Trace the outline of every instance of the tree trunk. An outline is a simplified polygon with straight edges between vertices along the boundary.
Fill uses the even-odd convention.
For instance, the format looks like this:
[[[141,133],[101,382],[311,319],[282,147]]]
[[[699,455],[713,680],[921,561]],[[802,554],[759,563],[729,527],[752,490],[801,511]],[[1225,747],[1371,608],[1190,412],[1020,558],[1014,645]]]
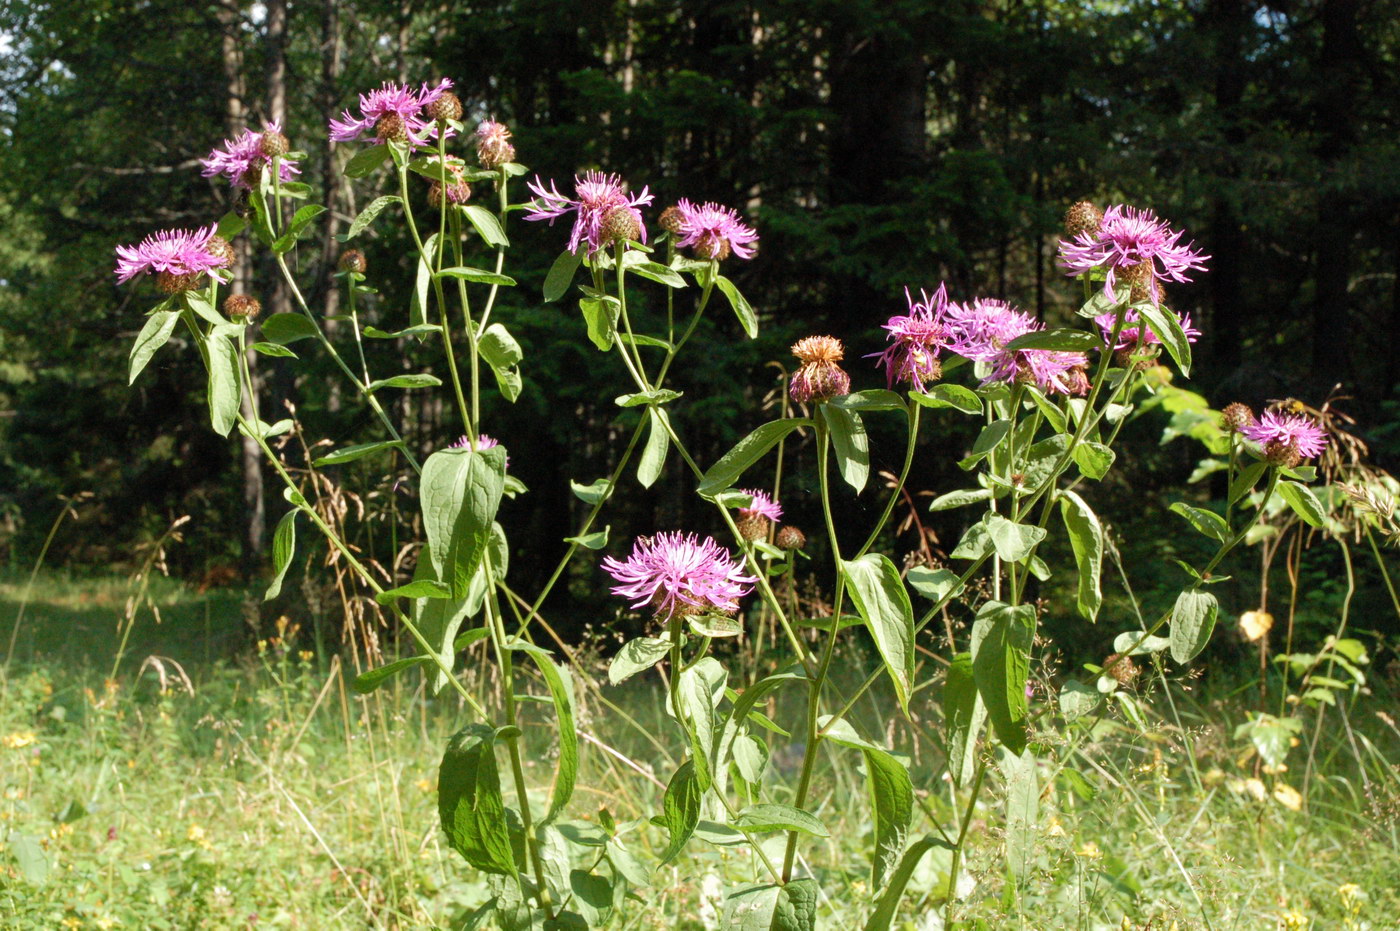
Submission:
[[[1246,292],[1242,284],[1247,244],[1237,211],[1235,187],[1238,183],[1238,156],[1246,140],[1240,108],[1245,88],[1244,34],[1251,14],[1250,5],[1240,0],[1212,0],[1205,10],[1206,26],[1213,32],[1216,107],[1223,129],[1225,148],[1221,158],[1212,207],[1210,288],[1212,296],[1211,349],[1218,371],[1233,373],[1241,365],[1244,322],[1248,316]]]

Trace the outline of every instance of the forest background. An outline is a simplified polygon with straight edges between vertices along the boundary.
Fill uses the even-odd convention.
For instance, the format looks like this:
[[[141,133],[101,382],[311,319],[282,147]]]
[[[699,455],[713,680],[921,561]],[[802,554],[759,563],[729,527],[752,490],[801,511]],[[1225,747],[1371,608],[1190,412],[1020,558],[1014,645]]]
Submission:
[[[882,382],[855,357],[881,349],[884,319],[905,309],[904,287],[1007,298],[1052,324],[1071,320],[1080,294],[1056,266],[1055,242],[1065,207],[1080,198],[1152,207],[1212,256],[1209,273],[1168,295],[1203,331],[1191,384],[1216,406],[1294,396],[1315,407],[1336,394],[1380,465],[1394,461],[1400,338],[1400,13],[1395,2],[1024,2],[529,0],[489,3],[346,0],[192,3],[181,0],[10,1],[0,11],[0,512],[0,558],[17,570],[32,564],[68,501],[74,516],[46,554],[50,566],[127,568],[182,514],[194,517],[167,556],[173,573],[210,584],[267,573],[267,533],[285,504],[266,489],[257,454],[208,431],[197,358],[190,352],[162,352],[134,389],[126,386],[125,352],[142,321],[143,297],[115,286],[113,248],[161,228],[206,224],[231,208],[228,185],[201,177],[198,159],[242,128],[277,119],[307,159],[302,177],[336,218],[293,255],[311,304],[334,316],[336,239],[367,200],[340,173],[351,152],[327,141],[326,122],[382,81],[454,81],[472,120],[489,116],[512,126],[520,161],[548,180],[596,166],[652,188],[661,207],[683,197],[738,206],[762,234],[759,257],[729,271],[762,317],[762,338],[750,343],[733,320],[709,317],[702,361],[674,375],[690,399],[689,444],[710,462],[765,416],[793,338],[824,331],[845,339],[857,388]],[[514,407],[493,398],[489,415],[530,493],[510,503],[512,577],[524,591],[552,565],[583,508],[568,487],[606,473],[633,416],[612,403],[626,388],[616,371],[593,368],[576,309],[541,301],[540,287],[561,232],[532,224],[513,227],[516,287],[497,306],[524,348],[527,389]],[[1127,558],[1152,563],[1170,520],[1158,491],[1185,482],[1202,450],[1184,441],[1161,445],[1162,417],[1129,430],[1132,484],[1104,488],[1101,508]],[[338,395],[326,358],[308,350],[295,381],[270,359],[258,364],[263,411],[292,402],[320,451],[378,437],[359,406]],[[390,571],[405,558],[391,529],[416,511],[391,462],[362,460],[353,487],[367,488],[356,542]],[[711,529],[676,462],[649,493],[623,495],[607,515],[615,541],[665,528]],[[367,321],[398,330],[408,305],[409,247],[381,225],[377,239],[360,238],[381,296]],[[545,609],[569,633],[617,612],[587,559]],[[447,412],[430,398],[405,391],[391,413],[424,452],[456,440]],[[909,487],[938,493],[958,486],[954,462],[973,434],[930,437],[948,455],[920,457]],[[247,283],[270,313],[287,308],[274,268],[251,266]],[[890,468],[903,443],[872,428],[873,467]],[[960,534],[957,512],[922,516],[931,531],[953,542]],[[414,371],[431,371],[432,357],[407,339],[393,348]],[[879,507],[874,483],[847,511]],[[795,495],[789,517],[815,527]],[[1323,582],[1331,572],[1324,555],[1311,568]],[[1331,588],[1316,586],[1320,622]],[[295,443],[285,453],[295,467],[307,460]],[[1377,624],[1396,634],[1390,611]]]

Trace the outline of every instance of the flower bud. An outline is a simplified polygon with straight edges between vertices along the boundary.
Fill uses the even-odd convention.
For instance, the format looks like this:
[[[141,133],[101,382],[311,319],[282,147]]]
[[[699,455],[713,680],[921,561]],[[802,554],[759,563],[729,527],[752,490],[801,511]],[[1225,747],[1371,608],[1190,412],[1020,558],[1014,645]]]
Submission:
[[[261,136],[259,143],[259,149],[262,154],[269,158],[284,156],[290,151],[290,145],[286,136],[279,132],[267,129]]]
[[[1141,670],[1130,657],[1118,653],[1114,653],[1106,657],[1103,663],[1103,674],[1117,680],[1120,685],[1131,685],[1140,674]]]
[[[163,271],[157,274],[156,287],[161,293],[172,295],[196,289],[204,273],[190,274],[177,274],[167,271]]]
[[[462,204],[467,202],[471,195],[471,188],[469,184],[458,177],[454,180],[449,180],[447,184],[447,203],[452,204]],[[440,181],[433,181],[430,185],[427,197],[429,205],[436,209],[441,209],[443,202],[443,187]],[[451,172],[448,177],[452,177]]]
[[[1271,466],[1284,469],[1293,469],[1302,463],[1303,457],[1293,444],[1283,441],[1275,440],[1267,443],[1263,448],[1264,460]]]
[[[245,294],[231,294],[223,301],[223,309],[225,314],[231,318],[244,317],[250,320],[255,319],[261,311],[261,304],[256,298]]]
[[[1087,201],[1080,201],[1073,204],[1067,211],[1064,217],[1064,228],[1066,233],[1071,239],[1083,233],[1092,233],[1098,231],[1103,218],[1103,212],[1092,203]]]
[[[600,242],[604,244],[614,244],[626,241],[640,241],[642,236],[642,223],[640,213],[634,208],[626,206],[618,206],[610,209],[602,216],[600,230]]]
[[[670,206],[661,212],[658,218],[658,225],[665,231],[674,235],[679,233],[681,229],[683,218],[683,212],[676,206]]]
[[[354,248],[341,253],[338,262],[339,271],[364,274],[367,268],[367,262],[364,253]]]
[[[444,91],[434,100],[426,105],[424,112],[431,120],[442,122],[460,119],[463,109],[459,98],[450,91]]]
[[[407,144],[409,140],[409,134],[407,125],[404,120],[399,114],[391,112],[382,116],[376,125],[376,136],[381,143],[388,143],[393,142],[401,144]]]
[[[1233,402],[1224,408],[1221,414],[1221,428],[1229,432],[1239,432],[1245,427],[1254,422],[1255,418],[1250,408],[1239,402]]]
[[[711,233],[703,233],[695,243],[692,248],[697,258],[721,261],[727,259],[731,253],[731,248],[727,238]]]
[[[784,550],[801,550],[805,548],[806,540],[805,534],[798,528],[792,525],[784,525],[778,530],[775,540],[777,546]]]
[[[208,253],[221,259],[224,267],[231,266],[236,257],[235,252],[231,244],[224,238],[216,235],[210,238],[205,248]]]

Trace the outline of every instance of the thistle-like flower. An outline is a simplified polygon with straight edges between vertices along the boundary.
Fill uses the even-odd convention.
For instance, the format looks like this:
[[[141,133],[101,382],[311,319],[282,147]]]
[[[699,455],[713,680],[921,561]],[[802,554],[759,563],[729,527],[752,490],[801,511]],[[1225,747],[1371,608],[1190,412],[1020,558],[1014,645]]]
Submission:
[[[758,235],[753,228],[743,223],[738,213],[732,209],[709,201],[699,206],[682,198],[675,206],[676,214],[668,222],[675,227],[676,245],[682,248],[692,248],[697,257],[704,259],[724,260],[732,254],[741,259],[749,259],[756,253],[752,246],[758,239]]]
[[[245,128],[237,137],[224,141],[222,149],[214,148],[208,157],[201,160],[203,177],[223,176],[237,189],[251,190],[259,181],[263,170],[273,162],[273,155],[268,152],[269,148],[275,148],[265,144],[267,138],[286,140],[281,134],[280,121],[267,122],[264,133],[259,133]],[[279,164],[279,179],[284,182],[290,181],[301,172],[295,163],[283,160]],[[285,149],[275,154],[285,154]]]
[[[802,363],[790,379],[789,392],[793,400],[802,403],[827,400],[831,398],[848,394],[850,390],[850,377],[838,364],[844,357],[844,347],[840,340],[829,336],[809,336],[800,340],[791,347],[791,351]]]
[[[741,536],[750,541],[754,541],[766,539],[770,527],[780,519],[783,513],[781,505],[765,492],[758,489],[741,489],[742,493],[751,496],[750,506],[737,508],[738,518],[736,524]]]
[[[470,199],[472,190],[469,184],[464,180],[462,170],[449,167],[446,173],[447,182],[446,187],[446,201],[450,204],[464,204]],[[444,201],[444,186],[440,181],[434,180],[430,183],[427,198],[429,205],[436,209],[441,209]]]
[[[1259,445],[1263,451],[1265,460],[1272,465],[1291,468],[1305,460],[1314,458],[1321,454],[1327,445],[1327,433],[1307,415],[1282,414],[1272,411],[1266,411],[1254,422],[1243,426],[1240,431],[1244,438]]]
[[[408,86],[386,81],[381,88],[359,96],[360,116],[356,117],[348,110],[344,111],[342,120],[330,120],[331,140],[341,142],[357,141],[368,137],[380,142],[397,141],[416,146],[423,144],[424,139],[436,138],[437,125],[423,113],[424,108],[436,101],[452,87],[450,79],[443,79],[437,86],[431,87],[425,82],[417,92]]]
[[[1007,350],[1006,345],[1017,337],[1044,329],[1042,324],[1003,301],[979,298],[966,305],[948,303],[947,318],[951,333],[947,345],[950,350],[970,360],[988,364],[989,372],[983,383],[995,381],[1031,383],[1047,394],[1083,394],[1089,385],[1083,373],[1088,361],[1082,353],[1031,349]]]
[[[118,283],[123,283],[140,274],[155,274],[159,276],[158,283],[167,294],[192,289],[203,275],[229,264],[227,254],[214,242],[216,225],[212,224],[206,228],[195,230],[178,229],[162,231],[148,236],[135,246],[118,246],[116,250],[118,261],[115,271]]]
[[[511,133],[504,124],[490,120],[486,120],[479,124],[475,132],[478,161],[483,169],[493,170],[502,164],[512,162],[516,154],[514,146],[510,143]]]
[[[463,435],[449,445],[448,449],[469,449],[479,452],[494,448],[500,445],[498,440],[485,434],[480,434],[474,439],[467,435]],[[504,464],[509,470],[510,459],[507,455]]]
[[[942,369],[939,353],[951,334],[946,318],[948,303],[945,284],[941,284],[932,296],[921,291],[921,301],[915,301],[906,287],[909,314],[892,316],[884,326],[892,343],[882,352],[869,354],[865,357],[878,357],[877,365],[886,369],[888,387],[892,389],[898,381],[923,393],[926,383],[941,378]]]
[[[718,612],[731,613],[737,610],[739,599],[748,593],[757,579],[746,574],[729,552],[709,537],[702,538],[677,531],[636,539],[630,556],[624,562],[608,556],[602,562],[602,568],[620,584],[610,591],[629,600],[634,609],[650,604],[658,618]]]
[[[558,192],[552,180],[547,190],[538,177],[528,185],[535,197],[530,206],[531,212],[525,216],[525,220],[548,220],[552,226],[554,220],[569,213],[576,214],[568,246],[569,251],[576,251],[581,242],[587,242],[589,254],[595,253],[606,245],[603,228],[605,217],[617,207],[634,208],[650,204],[653,198],[645,186],[639,195],[629,197],[619,176],[590,170],[581,178],[575,177],[575,199],[570,199]],[[645,243],[647,239],[645,227],[641,226],[639,242]]]
[[[1155,305],[1160,299],[1159,279],[1185,283],[1190,280],[1186,273],[1191,270],[1204,270],[1207,256],[1196,250],[1194,244],[1182,245],[1183,231],[1174,231],[1150,210],[1141,210],[1123,205],[1114,205],[1107,209],[1098,228],[1081,232],[1070,241],[1060,241],[1061,264],[1073,278],[1100,267],[1106,273],[1105,294],[1114,297],[1114,287],[1120,276],[1130,285],[1143,288]]]

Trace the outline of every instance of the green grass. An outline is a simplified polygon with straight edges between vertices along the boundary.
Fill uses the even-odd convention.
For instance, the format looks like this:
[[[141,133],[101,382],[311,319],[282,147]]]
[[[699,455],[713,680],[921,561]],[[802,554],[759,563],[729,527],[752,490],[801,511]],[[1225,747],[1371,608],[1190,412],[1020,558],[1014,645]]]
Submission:
[[[465,911],[489,897],[487,882],[442,843],[434,797],[437,761],[447,736],[470,719],[457,700],[424,696],[417,672],[365,697],[352,692],[340,660],[269,643],[261,653],[244,623],[241,592],[196,593],[163,579],[151,592],[164,620],[140,613],[115,680],[109,678],[127,592],[124,580],[43,575],[30,601],[0,701],[0,874],[0,926],[7,928],[457,928]],[[1345,714],[1329,710],[1312,751],[1313,714],[1283,773],[1265,774],[1232,731],[1260,701],[1258,688],[1222,677],[1172,681],[1167,702],[1160,681],[1142,686],[1142,722],[1114,710],[1073,744],[1049,735],[1046,762],[1025,882],[1018,892],[1003,868],[1002,783],[994,773],[977,816],[959,916],[988,929],[1269,929],[1294,910],[1317,928],[1395,929],[1400,911],[1400,735],[1386,718],[1396,707],[1394,690],[1379,682]],[[604,806],[620,822],[654,815],[679,746],[653,674],[612,689],[598,664],[586,669],[594,684],[580,690],[583,774],[567,816],[593,820]],[[870,909],[869,832],[856,753],[824,753],[810,807],[831,830],[831,840],[806,844],[803,865],[822,885],[820,928],[858,928]],[[749,852],[694,841],[679,861],[661,869],[611,928],[705,928],[705,895],[760,877]],[[549,705],[526,703],[527,773],[542,808],[554,770]],[[862,729],[908,753],[911,727],[877,691],[854,709]],[[925,810],[946,820],[951,796],[938,759],[924,749],[909,761]],[[938,862],[930,856],[912,881],[902,927],[931,931]],[[794,790],[800,758],[776,739],[768,776],[779,800]],[[633,833],[637,860],[652,867],[664,845],[664,832],[641,821]],[[0,582],[0,641],[7,644],[24,578]],[[1307,785],[1301,811],[1274,799],[1275,787]],[[800,695],[787,694],[767,711],[781,721],[800,711]],[[478,654],[467,653],[468,674],[487,692],[491,675]],[[854,683],[869,661],[855,654],[843,660],[841,679]],[[938,712],[924,703],[911,725],[938,732]],[[1337,889],[1348,882],[1364,890],[1350,910]],[[935,830],[924,820],[914,837]]]

